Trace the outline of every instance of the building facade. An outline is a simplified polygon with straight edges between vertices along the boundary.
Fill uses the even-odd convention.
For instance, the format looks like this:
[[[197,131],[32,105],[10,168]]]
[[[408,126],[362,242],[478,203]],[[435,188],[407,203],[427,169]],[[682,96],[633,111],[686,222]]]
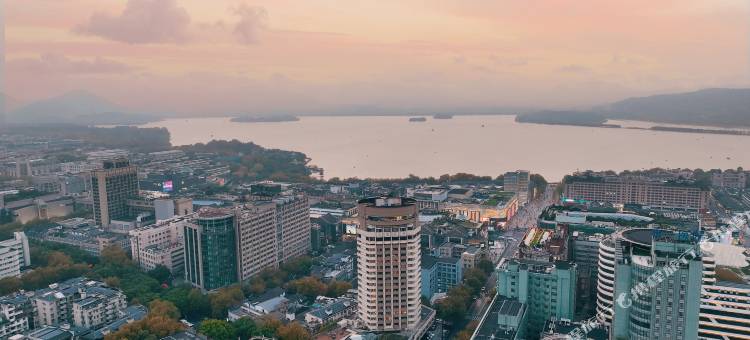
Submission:
[[[238,279],[237,267],[237,252],[236,217],[234,211],[223,209],[206,209],[198,212],[196,217],[192,222],[184,226],[185,280],[189,282],[194,286],[206,290],[213,290],[236,283]]]
[[[414,331],[419,323],[421,306],[420,297],[421,273],[420,228],[418,220],[418,208],[414,199],[396,197],[376,197],[359,201],[359,228],[357,236],[358,292],[358,316],[366,328],[372,331]]]
[[[727,189],[744,189],[747,185],[747,174],[743,171],[728,170],[721,172],[714,172],[712,175],[712,186]]]
[[[421,291],[423,296],[429,299],[436,293],[444,293],[461,283],[463,276],[463,263],[461,258],[449,257],[437,257],[426,255],[422,257],[422,275],[421,280],[422,284]]]
[[[307,197],[303,195],[294,195],[275,199],[276,209],[278,255],[277,259],[280,264],[290,259],[305,255],[310,251],[311,246],[310,235],[311,227],[309,207],[309,203]]]
[[[516,299],[521,303],[528,306],[528,319],[526,327],[527,334],[539,334],[543,329],[545,322],[551,318],[573,320],[575,315],[576,283],[576,265],[567,262],[559,261],[553,263],[520,259],[514,259],[504,263],[498,268],[497,289],[497,295],[507,298]]]
[[[146,271],[151,270],[159,266],[163,266],[167,268],[174,274],[181,274],[184,269],[184,235],[185,226],[195,217],[192,215],[176,217],[147,226],[130,231],[130,240],[131,252],[133,261]]]
[[[674,210],[703,211],[708,207],[709,190],[690,184],[670,184],[662,182],[654,182],[637,179],[617,178],[613,179],[592,177],[584,180],[574,179],[565,185],[565,198],[593,202],[603,202],[617,204],[637,204],[660,209]]]
[[[137,170],[135,166],[130,164],[127,159],[117,159],[103,162],[103,168],[93,171],[91,177],[91,187],[95,222],[106,229],[112,220],[121,219],[127,217],[129,210],[127,203],[128,199],[132,199],[137,197],[139,192]]]
[[[277,230],[276,205],[272,202],[266,202],[247,206],[239,211],[238,240],[238,254],[239,274],[241,280],[247,280],[261,271],[266,268],[274,268],[278,266],[277,251],[278,246],[277,239]]]
[[[21,275],[21,268],[31,265],[28,239],[24,233],[25,232],[13,232],[14,237],[8,240],[0,241],[0,278],[13,277],[17,277]]]
[[[611,334],[613,338],[626,338],[634,340],[673,339],[677,340],[698,338],[698,327],[703,271],[703,267],[697,240],[690,234],[665,230],[636,228],[621,231],[613,234],[615,252],[614,263],[615,272],[614,292],[615,300],[612,319]]]
[[[530,172],[526,170],[518,170],[514,172],[505,172],[503,179],[503,184],[504,190],[517,193],[519,201],[521,205],[525,205],[529,200],[529,192],[530,176]]]

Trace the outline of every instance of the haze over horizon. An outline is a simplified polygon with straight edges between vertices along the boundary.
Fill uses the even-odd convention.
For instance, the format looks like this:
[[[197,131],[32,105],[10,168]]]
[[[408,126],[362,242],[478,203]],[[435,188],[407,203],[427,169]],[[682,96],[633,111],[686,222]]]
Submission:
[[[589,107],[630,97],[720,87],[749,87],[750,79],[750,2],[739,0],[628,1],[462,1],[458,0],[360,1],[356,6],[328,0],[297,2],[290,1],[114,0],[27,1],[5,0],[5,90],[13,102],[23,104],[81,90],[93,93],[133,111],[212,115],[242,112],[319,112],[352,108],[380,108],[436,110],[443,108],[477,109],[499,107],[560,108]]]

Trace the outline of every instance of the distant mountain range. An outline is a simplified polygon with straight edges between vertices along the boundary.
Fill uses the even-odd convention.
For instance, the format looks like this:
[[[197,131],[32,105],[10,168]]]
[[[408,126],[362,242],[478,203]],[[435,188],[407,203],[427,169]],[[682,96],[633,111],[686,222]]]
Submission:
[[[116,125],[141,124],[158,120],[155,116],[137,113],[128,113],[127,110],[107,100],[85,91],[74,91],[55,97],[30,103],[10,111],[7,115],[7,121],[11,123],[29,124],[48,123],[68,123],[84,125]]]
[[[611,119],[619,119],[649,121],[662,123],[723,126],[750,126],[750,89],[737,89],[713,88],[692,92],[651,96],[626,99],[600,108],[602,114]]]
[[[596,126],[603,124],[602,120],[611,119],[636,120],[675,124],[723,126],[739,126],[750,127],[750,89],[727,89],[716,88],[684,93],[660,95],[627,99],[587,110],[571,111],[549,111],[522,113],[517,116],[518,122]],[[74,91],[52,98],[38,101],[18,107],[12,100],[6,103],[8,122],[29,124],[40,123],[68,123],[84,125],[119,125],[140,124],[160,120],[160,115],[137,113],[132,112],[112,102],[85,91]],[[467,113],[481,114],[520,111],[522,110],[492,110],[485,108],[480,113],[475,110],[455,110],[455,115]],[[336,110],[329,115],[365,115],[377,112],[377,110],[353,110],[348,114],[341,113],[343,110]],[[416,112],[420,111],[416,109],[402,113]]]
[[[634,120],[673,124],[717,126],[730,127],[750,127],[750,89],[707,89],[688,93],[660,95],[628,99],[588,110],[570,111],[545,111],[517,114],[516,121],[524,123],[534,123],[564,125],[595,126],[605,126],[606,119]]]
[[[4,105],[5,106],[1,106],[6,110],[6,112],[13,109],[17,107],[18,103],[14,98],[8,96],[3,93],[0,92],[0,105]]]

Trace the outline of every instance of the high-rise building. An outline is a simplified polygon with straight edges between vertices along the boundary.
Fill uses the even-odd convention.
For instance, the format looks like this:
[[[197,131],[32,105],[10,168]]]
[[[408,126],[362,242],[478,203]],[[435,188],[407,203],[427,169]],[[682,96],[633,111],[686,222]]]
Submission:
[[[128,160],[123,158],[119,158],[114,160],[107,160],[103,162],[103,168],[93,171],[91,175],[91,185],[95,222],[105,228],[107,228],[113,219],[118,219],[127,217],[129,209],[127,203],[128,199],[136,198],[139,192],[137,170],[134,165],[130,165]]]
[[[528,204],[529,196],[530,172],[526,170],[518,170],[514,172],[506,172],[503,177],[503,190],[517,193],[519,202],[522,205]]]
[[[303,195],[296,195],[277,198],[272,201],[276,204],[277,237],[278,251],[277,262],[282,263],[290,259],[298,257],[306,254],[310,251],[311,245],[310,237],[311,227],[309,208],[309,203],[307,197]]]
[[[697,240],[692,234],[667,230],[635,228],[620,231],[612,235],[614,247],[614,295],[611,329],[611,334],[614,339],[624,338],[636,340],[671,339],[698,339],[698,327],[703,271],[703,267]],[[606,266],[600,266],[600,275],[602,269]],[[608,262],[606,258],[599,259]]]
[[[277,232],[276,205],[272,202],[265,201],[247,205],[238,211],[239,222],[238,227],[238,248],[239,274],[241,280],[246,280],[266,268],[273,268],[278,266],[277,251]]]
[[[308,200],[304,195],[297,195],[253,202],[225,209],[202,209],[185,228],[185,279],[201,289],[211,290],[235,283],[239,280],[247,280],[267,268],[275,268],[286,261],[307,254],[311,248],[311,227]]]
[[[14,237],[6,240],[0,241],[0,278],[13,277],[19,277],[21,273],[20,269],[30,265],[30,254],[28,240],[24,232],[13,232]]]
[[[525,331],[531,334],[539,334],[543,329],[545,322],[551,318],[573,320],[575,315],[576,283],[577,276],[576,271],[576,265],[565,261],[550,262],[521,259],[513,259],[500,265],[497,271],[497,294],[502,297],[515,299],[528,306],[527,324],[525,326]]]
[[[419,323],[421,306],[420,297],[421,276],[420,231],[416,201],[408,198],[394,197],[376,197],[358,201],[359,227],[357,236],[358,290],[358,316],[366,328],[372,331],[414,331]]]
[[[600,322],[607,326],[611,326],[614,300],[615,270],[615,242],[612,236],[607,236],[599,243],[598,256],[597,281],[597,300],[596,315]]]
[[[185,279],[193,285],[205,290],[212,290],[233,284],[238,281],[236,218],[234,210],[226,209],[206,209],[198,212],[196,218],[184,227]]]
[[[698,338],[715,340],[732,339],[750,339],[750,285],[744,280],[738,280],[729,276],[717,277],[716,272],[717,265],[722,267],[725,272],[748,267],[747,258],[744,253],[745,247],[724,244],[707,242],[702,245],[703,267],[703,280],[698,331]],[[727,281],[722,278],[729,278],[734,281]]]

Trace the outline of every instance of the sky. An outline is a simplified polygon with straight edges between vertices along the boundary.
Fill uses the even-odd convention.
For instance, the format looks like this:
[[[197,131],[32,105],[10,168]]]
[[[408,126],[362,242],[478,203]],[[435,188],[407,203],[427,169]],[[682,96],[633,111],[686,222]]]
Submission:
[[[197,115],[288,112],[292,113],[396,111],[500,110],[518,108],[582,108],[636,96],[696,90],[711,87],[750,87],[750,0],[375,0],[256,0],[4,0],[5,52],[5,90],[15,106],[83,89],[133,111]]]

